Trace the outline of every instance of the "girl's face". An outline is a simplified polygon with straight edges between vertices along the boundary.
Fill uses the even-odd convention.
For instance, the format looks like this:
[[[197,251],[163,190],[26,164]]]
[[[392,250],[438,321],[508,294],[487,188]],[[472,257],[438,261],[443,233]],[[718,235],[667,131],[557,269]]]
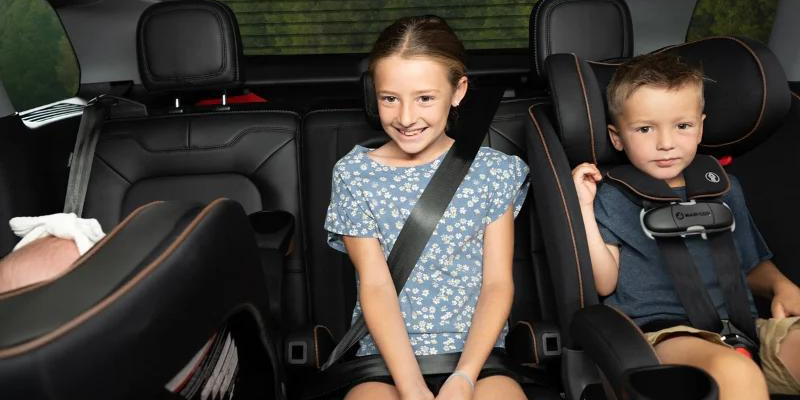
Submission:
[[[466,93],[467,87],[467,77],[462,77],[455,88],[449,81],[447,68],[439,62],[424,57],[404,58],[396,55],[380,59],[374,67],[374,80],[380,118],[382,127],[401,151],[410,158],[429,158],[433,155],[441,153],[452,142],[444,133],[450,107],[458,105]]]

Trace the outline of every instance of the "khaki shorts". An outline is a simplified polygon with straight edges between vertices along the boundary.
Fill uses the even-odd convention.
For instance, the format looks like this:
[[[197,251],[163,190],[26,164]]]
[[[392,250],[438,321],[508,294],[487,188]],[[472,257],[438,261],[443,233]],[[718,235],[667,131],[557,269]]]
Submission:
[[[761,367],[764,373],[770,394],[800,394],[800,383],[790,373],[778,357],[779,345],[790,330],[800,329],[800,317],[791,317],[779,320],[773,319],[760,319],[756,320],[760,341],[760,347]],[[650,344],[654,346],[659,343],[672,337],[684,335],[696,336],[710,342],[730,347],[723,342],[719,334],[701,330],[682,325],[644,334]]]

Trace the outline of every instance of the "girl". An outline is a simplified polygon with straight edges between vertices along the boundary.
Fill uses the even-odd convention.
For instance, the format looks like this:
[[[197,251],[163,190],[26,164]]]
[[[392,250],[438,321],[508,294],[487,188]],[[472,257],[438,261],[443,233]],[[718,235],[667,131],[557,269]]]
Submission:
[[[398,297],[393,285],[386,259],[408,215],[454,141],[445,134],[451,107],[457,107],[467,92],[464,46],[441,18],[426,16],[400,19],[383,31],[370,54],[369,70],[374,82],[381,124],[391,141],[374,150],[358,146],[337,162],[333,172],[332,196],[325,224],[332,248],[348,253],[357,271],[359,300],[354,311],[354,319],[363,312],[370,334],[361,340],[357,356],[380,353],[391,374],[393,383],[369,382],[358,384],[348,392],[346,399],[434,399],[433,395],[421,373],[414,356],[461,352],[457,368],[441,385],[437,399],[501,398],[506,399],[526,399],[520,387],[512,378],[500,375],[477,378],[493,347],[503,347],[514,289],[512,280],[513,218],[519,211],[526,194],[528,169],[521,159],[482,147]]]

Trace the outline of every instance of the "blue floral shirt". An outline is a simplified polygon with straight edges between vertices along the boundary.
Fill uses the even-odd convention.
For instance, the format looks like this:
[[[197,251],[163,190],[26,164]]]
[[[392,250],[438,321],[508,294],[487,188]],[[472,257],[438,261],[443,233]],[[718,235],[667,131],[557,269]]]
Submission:
[[[498,218],[512,205],[516,217],[528,191],[528,167],[521,159],[483,146],[479,151],[468,173],[456,192],[399,295],[399,304],[415,355],[462,352],[482,284],[483,235],[487,225]],[[388,256],[402,227],[418,199],[446,154],[427,164],[410,167],[394,167],[381,164],[367,156],[368,148],[357,146],[337,162],[333,170],[332,195],[325,222],[329,246],[346,253],[341,235],[378,238],[385,256]],[[360,341],[359,356],[380,353],[370,335]],[[503,348],[507,325],[494,345]],[[362,312],[358,301],[352,315],[354,321]]]

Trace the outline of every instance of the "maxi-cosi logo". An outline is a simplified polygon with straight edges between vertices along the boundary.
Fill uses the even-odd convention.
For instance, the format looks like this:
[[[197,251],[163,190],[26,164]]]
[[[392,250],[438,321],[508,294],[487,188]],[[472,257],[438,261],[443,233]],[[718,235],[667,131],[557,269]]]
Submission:
[[[711,215],[711,211],[703,211],[684,213],[679,211],[675,213],[675,215],[676,219],[681,220],[685,219],[683,218],[688,218],[702,216],[706,216]]]
[[[719,183],[721,179],[720,178],[718,174],[710,171],[705,174],[705,179],[710,182],[713,183]]]

